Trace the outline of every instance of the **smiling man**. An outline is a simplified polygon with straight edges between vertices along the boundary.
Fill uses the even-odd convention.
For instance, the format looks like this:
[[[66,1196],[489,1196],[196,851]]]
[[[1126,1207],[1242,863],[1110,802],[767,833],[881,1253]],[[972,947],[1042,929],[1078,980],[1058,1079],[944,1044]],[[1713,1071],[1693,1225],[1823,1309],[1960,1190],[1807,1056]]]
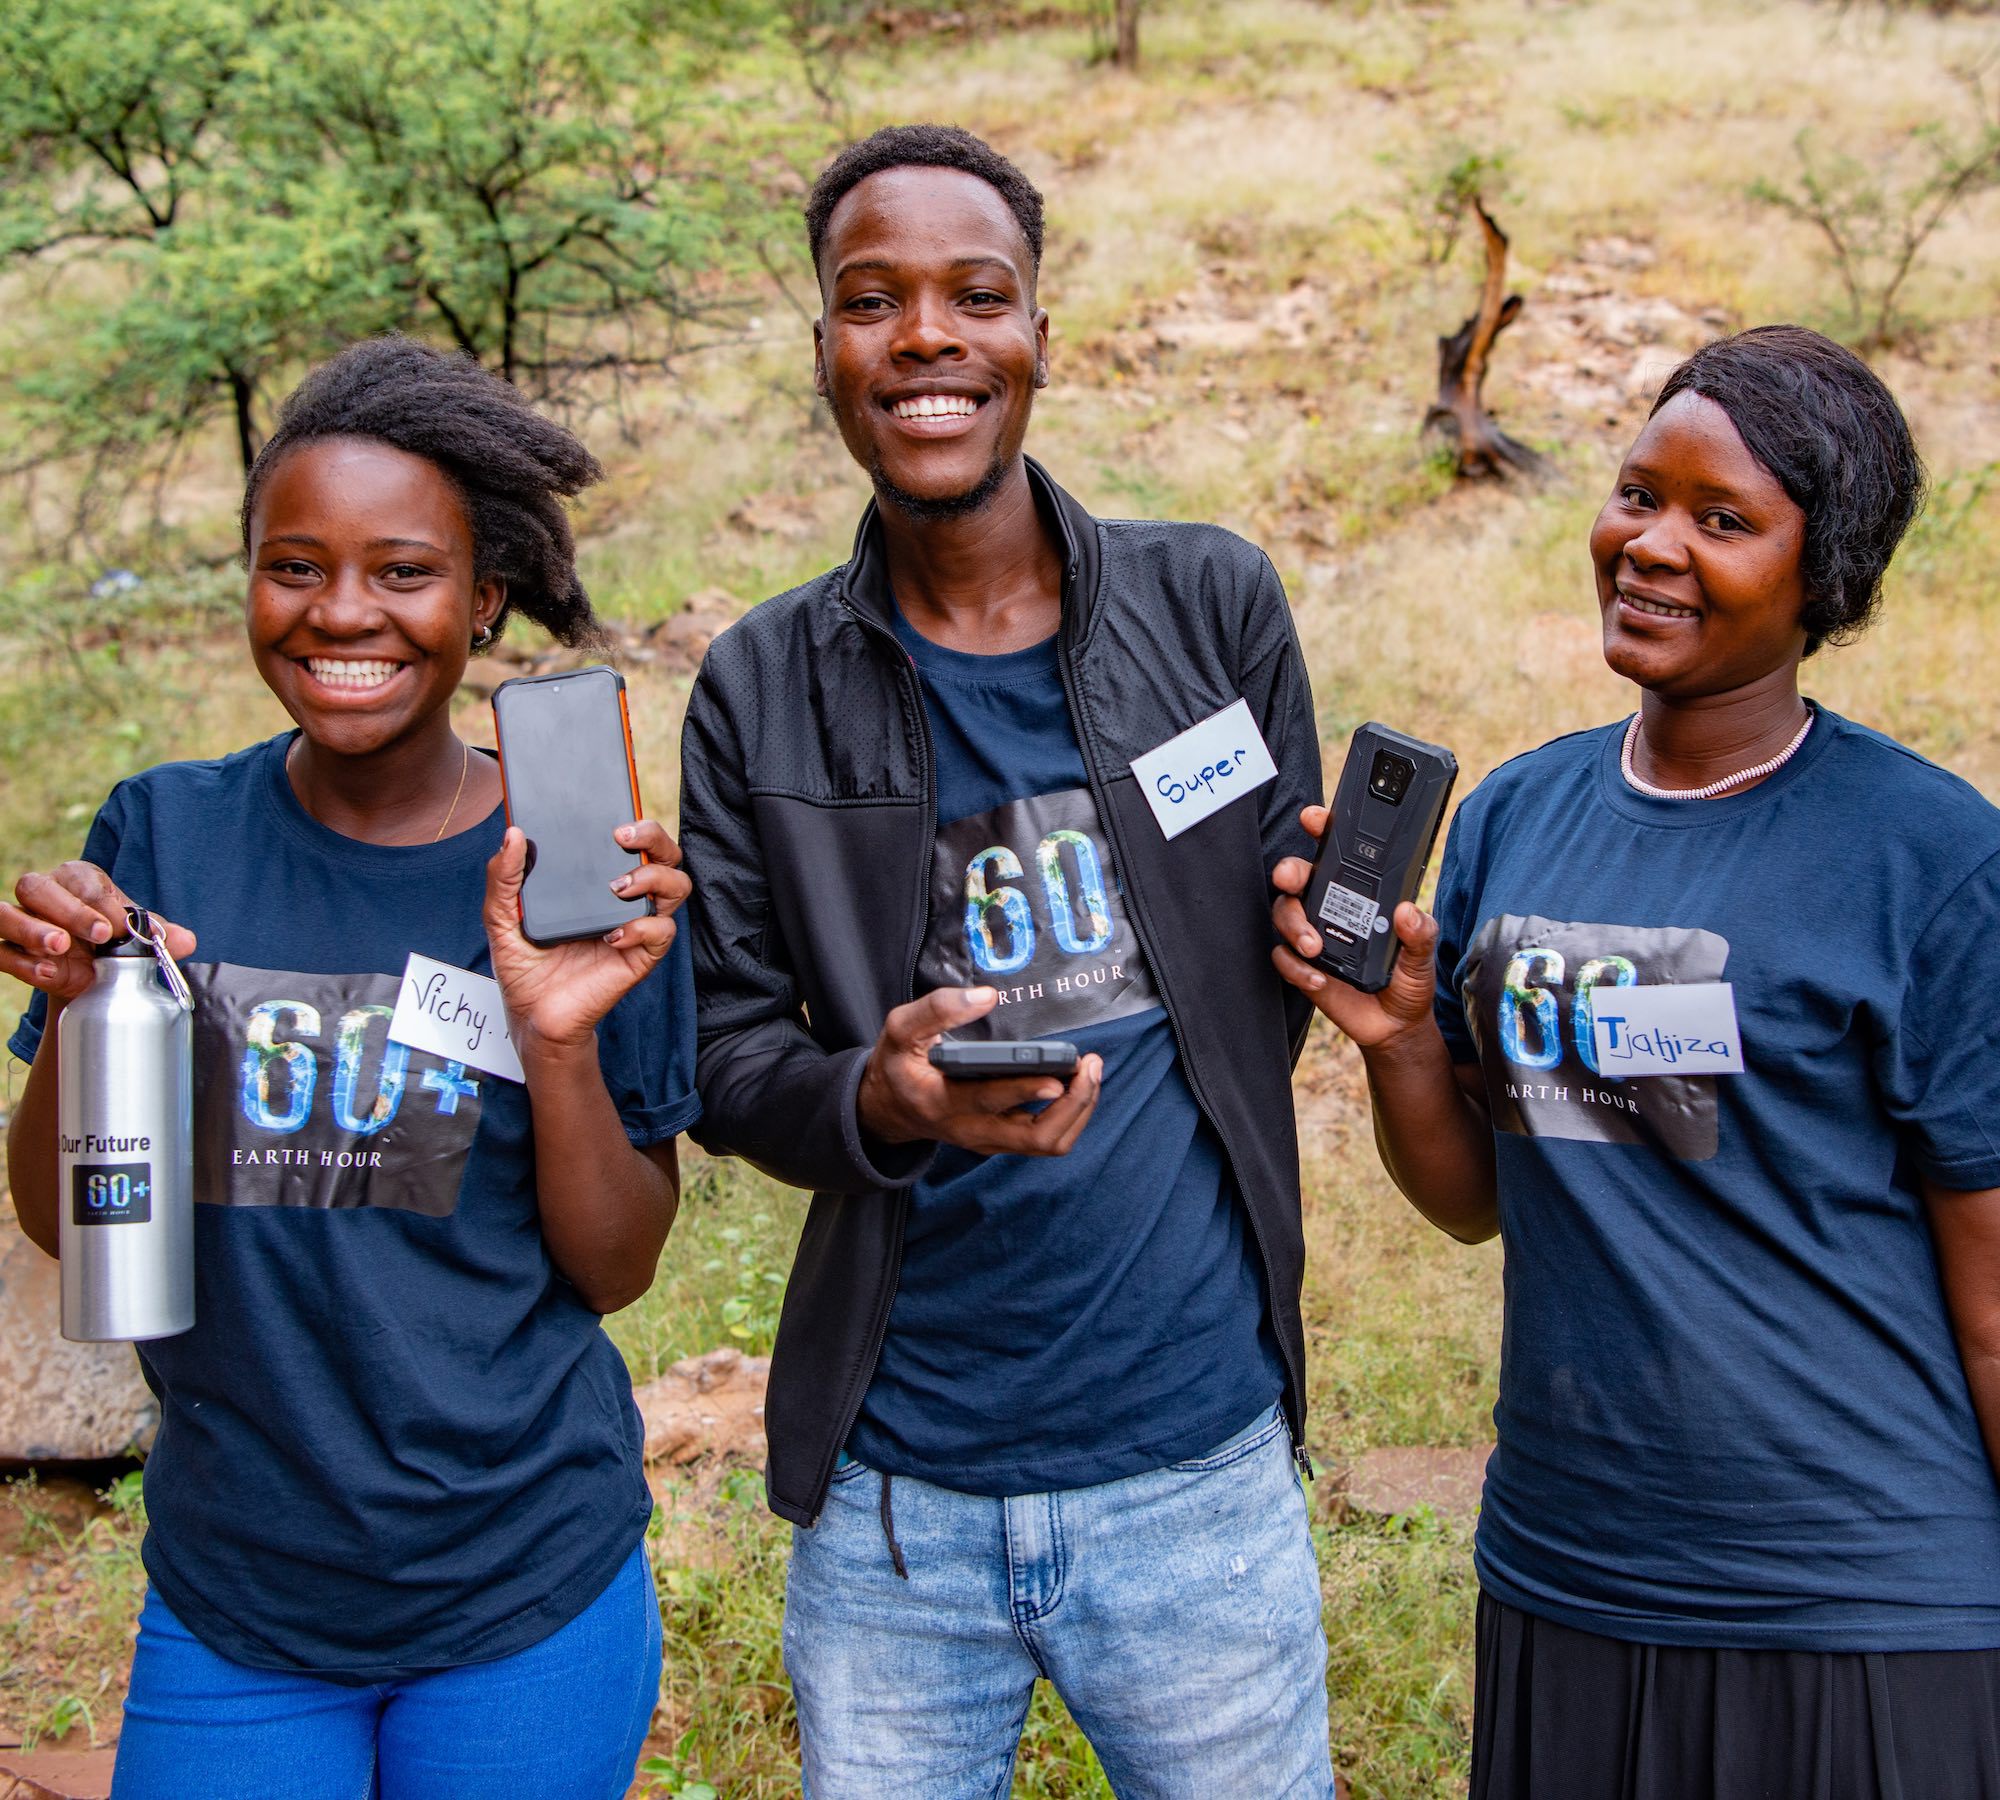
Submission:
[[[1303,1494],[1302,1238],[1290,1068],[1308,1013],[1272,970],[1265,869],[1308,844],[1295,820],[1321,786],[1311,700],[1283,592],[1262,552],[1217,527],[1096,520],[1022,452],[1036,392],[1048,381],[1048,317],[1036,303],[1042,200],[1016,167],[964,131],[924,125],[881,131],[833,161],[806,206],[824,308],[814,328],[816,385],[875,492],[847,564],[759,607],[714,642],[690,700],[683,752],[682,843],[704,905],[694,921],[706,1142],[815,1192],[785,1300],[767,1406],[770,1504],[796,1526],[784,1633],[812,1799],[1002,1794],[1037,1675],[1059,1689],[1122,1796],[1331,1794],[1319,1592]],[[927,1056],[937,1042],[1075,1044],[1074,1074],[952,1081]],[[1170,744],[1170,769],[1140,780],[1133,762]]]

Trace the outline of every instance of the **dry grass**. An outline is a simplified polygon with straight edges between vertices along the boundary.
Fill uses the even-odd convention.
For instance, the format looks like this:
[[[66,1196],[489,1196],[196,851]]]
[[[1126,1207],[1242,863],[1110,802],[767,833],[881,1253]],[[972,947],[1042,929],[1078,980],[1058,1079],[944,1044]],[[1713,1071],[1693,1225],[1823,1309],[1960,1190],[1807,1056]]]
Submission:
[[[1752,10],[1723,0],[1481,1],[1420,7],[1282,0],[1162,0],[1148,9],[1142,79],[1087,66],[1082,32],[1025,32],[947,48],[922,43],[852,75],[855,126],[918,116],[958,118],[1014,151],[1048,192],[1056,381],[1043,400],[1032,447],[1099,511],[1220,519],[1268,545],[1291,589],[1332,767],[1352,726],[1374,716],[1455,745],[1470,784],[1508,755],[1628,709],[1631,697],[1598,661],[1584,533],[1661,371],[1704,334],[1768,318],[1831,319],[1836,296],[1811,236],[1747,197],[1754,176],[1785,172],[1799,128],[1814,124],[1856,153],[1887,154],[1960,100],[1949,70],[1985,43],[1983,21],[1782,0]],[[655,617],[718,587],[746,604],[841,557],[865,488],[810,396],[806,326],[775,292],[757,339],[636,398],[624,434],[592,427],[612,478],[586,512],[585,573],[609,612]],[[1883,362],[1940,477],[1938,500],[1897,567],[1880,629],[1811,666],[1810,691],[2000,792],[2000,736],[1983,675],[2000,643],[1989,571],[2000,548],[2000,334],[1988,316],[2000,268],[2000,206],[1989,196],[1942,234],[1907,295],[1920,327]],[[1315,1454],[1333,1464],[1373,1444],[1481,1442],[1497,1361],[1499,1252],[1458,1249],[1418,1222],[1379,1174],[1352,1057],[1321,1037],[1301,1070]],[[1464,1535],[1422,1519],[1390,1530],[1351,1522],[1320,1526],[1341,1757],[1362,1800],[1411,1800],[1463,1791],[1470,1601]],[[231,644],[217,635],[132,660],[109,714],[63,688],[60,661],[27,653],[0,680],[9,767],[0,825],[8,865],[57,855],[120,768],[237,746],[276,722]],[[774,1635],[785,1538],[740,1488],[680,1510],[660,1575],[676,1665],[657,1746],[735,1796],[794,1791]],[[1434,379],[1434,337],[1467,311],[1476,271],[1422,262],[1424,185],[1469,151],[1505,158],[1496,200],[1529,310],[1501,345],[1488,394],[1512,430],[1552,452],[1557,476],[1543,488],[1454,489],[1420,459],[1412,436]],[[756,1177],[701,1162],[662,1288],[613,1328],[639,1373],[721,1339],[723,1301],[786,1258],[798,1203]],[[646,792],[670,817],[683,680],[640,669],[632,678]],[[1016,1788],[1023,1796],[1101,1793],[1088,1755],[1044,1698]],[[213,465],[176,497],[190,543],[226,549],[228,485]]]

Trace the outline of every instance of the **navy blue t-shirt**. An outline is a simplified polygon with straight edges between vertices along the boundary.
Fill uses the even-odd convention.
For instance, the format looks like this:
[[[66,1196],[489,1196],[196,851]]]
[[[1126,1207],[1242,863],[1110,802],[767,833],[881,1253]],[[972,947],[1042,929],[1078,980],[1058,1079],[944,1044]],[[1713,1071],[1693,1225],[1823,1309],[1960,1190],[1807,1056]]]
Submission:
[[[539,1229],[528,1096],[522,1086],[386,1040],[408,953],[491,974],[481,915],[485,863],[501,841],[503,814],[432,846],[376,847],[333,832],[303,810],[283,770],[290,733],[218,761],[164,765],[119,784],[100,813],[83,850],[135,899],[194,931],[196,1326],[138,1349],[162,1417],[146,1473],[145,1569],[164,1600],[200,1639],[237,1662],[362,1683],[511,1655],[564,1626],[601,1593],[641,1537],[651,1510],[627,1369],[599,1322],[552,1266]],[[693,996],[684,933],[666,960],[599,1025],[600,1065],[628,1137],[641,1147],[668,1139],[695,1121]],[[32,1061],[47,1008],[38,994],[10,1047]]]
[[[898,634],[919,670],[935,754],[938,822],[929,922],[917,986],[993,984],[1002,1004],[961,1037],[1066,1039],[1104,1058],[1103,1090],[1094,1113],[1067,1157],[984,1156],[945,1146],[913,1193],[897,1290],[880,1359],[848,1446],[860,1462],[965,1492],[1004,1495],[1071,1489],[1150,1470],[1206,1450],[1275,1402],[1284,1384],[1255,1248],[1223,1149],[1188,1088],[1172,1029],[1128,919],[1063,694],[1055,640],[1002,656],[960,653],[929,642],[898,617]]]
[[[1481,1064],[1495,1125],[1506,1287],[1498,1430],[1476,1542],[1480,1582],[1503,1603],[1629,1642],[1850,1652],[2000,1648],[2000,1501],[1945,1308],[1919,1178],[1964,1191],[2000,1186],[2000,813],[1967,784],[1890,741],[1822,709],[1796,758],[1759,787],[1709,802],[1648,799],[1621,778],[1618,727],[1568,736],[1503,766],[1466,801],[1451,831],[1439,887],[1440,1023],[1457,1062]],[[1741,1034],[1742,1073],[1610,1080],[1596,1067],[1591,1020],[1613,988],[1671,983],[1729,983]]]

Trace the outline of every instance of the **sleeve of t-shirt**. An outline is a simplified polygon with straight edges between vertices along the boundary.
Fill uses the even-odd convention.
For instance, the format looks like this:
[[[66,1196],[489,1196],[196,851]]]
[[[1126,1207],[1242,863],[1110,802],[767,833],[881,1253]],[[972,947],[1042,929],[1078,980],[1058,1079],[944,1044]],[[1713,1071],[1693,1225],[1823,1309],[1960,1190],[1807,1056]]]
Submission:
[[[81,858],[117,878],[116,864],[123,835],[124,810],[123,787],[115,788],[97,813],[81,851]],[[37,989],[9,1039],[7,1048],[22,1062],[33,1064],[43,1036],[48,1010],[47,996]]]
[[[1437,984],[1434,1002],[1435,1017],[1454,1065],[1479,1062],[1455,977],[1476,922],[1472,875],[1472,826],[1468,823],[1469,807],[1461,806],[1449,829],[1432,910],[1439,927],[1436,955]]]
[[[1904,1133],[1918,1169],[1935,1184],[1960,1191],[2000,1187],[2000,1012],[1992,1004],[1992,956],[2000,935],[2000,853],[1973,871],[1946,899],[1911,951],[1899,1025],[1877,1051],[1877,1069],[1890,1113]]]
[[[639,1148],[663,1142],[688,1129],[700,1119],[702,1109],[695,1085],[696,1040],[689,916],[692,899],[676,913],[677,932],[667,955],[614,1009],[599,1028],[599,1058],[606,1085],[630,1141]]]

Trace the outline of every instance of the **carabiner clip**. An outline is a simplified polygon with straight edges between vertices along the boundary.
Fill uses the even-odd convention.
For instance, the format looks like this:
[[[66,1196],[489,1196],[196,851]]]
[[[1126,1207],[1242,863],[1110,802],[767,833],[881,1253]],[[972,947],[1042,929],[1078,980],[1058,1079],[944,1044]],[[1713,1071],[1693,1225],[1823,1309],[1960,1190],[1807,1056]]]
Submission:
[[[131,935],[150,945],[163,980],[181,1007],[191,1013],[194,1009],[193,996],[184,975],[166,947],[164,921],[146,909],[128,904],[124,910]]]

